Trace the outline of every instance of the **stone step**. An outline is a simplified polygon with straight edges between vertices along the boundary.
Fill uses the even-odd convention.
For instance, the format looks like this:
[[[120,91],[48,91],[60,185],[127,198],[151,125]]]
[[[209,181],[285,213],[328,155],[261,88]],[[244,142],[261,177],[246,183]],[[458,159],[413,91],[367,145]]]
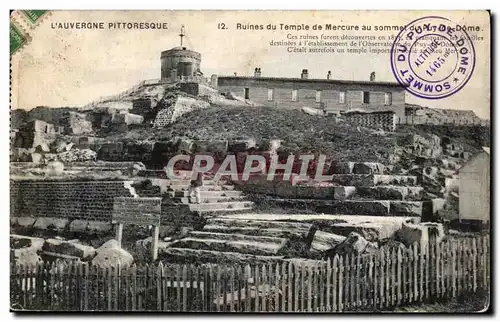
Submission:
[[[180,185],[185,185],[189,186],[191,184],[191,180],[187,179],[167,179],[166,182],[167,185],[175,186]],[[210,180],[204,179],[203,181],[202,179],[203,185],[213,185],[215,184],[214,180]]]
[[[251,220],[255,222],[261,222],[263,227],[266,221],[273,223],[302,224],[313,225],[322,231],[339,235],[347,236],[352,232],[357,232],[369,241],[374,241],[392,238],[397,230],[401,229],[403,223],[420,223],[420,217],[409,217],[389,216],[385,217],[377,216],[363,216],[341,215],[317,214],[269,214],[263,213],[259,214],[253,213],[247,213],[245,214],[226,214],[212,221],[209,225],[214,225],[221,222],[223,226],[223,220],[231,220],[229,225],[241,225],[239,222],[245,223]],[[207,229],[207,224],[203,230]],[[290,231],[290,228],[284,227]]]
[[[244,196],[241,196],[237,197],[201,197],[200,203],[217,203],[233,201],[244,201],[245,197]],[[196,203],[195,198],[185,197],[176,197],[172,199],[176,202],[179,202],[183,204],[187,204]]]
[[[314,232],[314,228],[312,224],[281,221],[271,221],[261,220],[221,218],[209,218],[207,223],[203,228],[204,231],[219,232],[229,234],[254,235],[285,238],[310,240],[312,235]]]
[[[190,211],[204,212],[226,211],[249,210],[253,208],[254,203],[250,201],[230,201],[226,202],[210,203],[192,204],[188,204]]]
[[[417,176],[395,175],[389,175],[355,174],[334,174],[331,182],[344,186],[371,187],[377,185],[391,185],[414,186],[417,184]]]
[[[204,185],[199,187],[201,191],[231,191],[235,189],[234,185]],[[191,185],[187,184],[189,185],[172,185],[168,186],[168,190],[172,191],[187,191]]]
[[[298,211],[303,210],[311,210],[319,213],[332,214],[358,215],[381,216],[397,216],[422,217],[423,201],[406,201],[384,200],[332,200],[310,199],[269,199],[267,200],[279,207],[292,208]]]
[[[170,248],[159,249],[158,255],[160,259],[178,264],[190,263],[205,264],[209,263],[226,264],[238,264],[273,263],[281,261],[285,256],[270,256],[252,255],[235,252],[217,251],[197,249],[182,248],[168,247]]]
[[[192,238],[203,239],[210,239],[232,241],[242,241],[264,243],[271,243],[282,244],[286,243],[286,239],[284,238],[265,236],[254,235],[236,234],[231,234],[215,232],[205,231],[190,231],[188,236]]]
[[[269,240],[270,237],[262,237],[260,241],[252,240],[235,240],[219,239],[220,236],[215,235],[213,239],[205,238],[186,237],[175,242],[171,247],[182,248],[187,248],[200,250],[225,251],[236,252],[255,255],[276,255],[286,244],[286,239],[276,239],[280,241],[278,243],[274,240]]]
[[[207,197],[227,197],[236,198],[244,195],[242,191],[232,190],[219,190],[217,191],[200,191],[200,195],[202,198]],[[171,193],[172,197],[188,197],[190,196],[189,191],[174,191]]]
[[[334,187],[334,199],[337,200],[365,199],[382,200],[411,200],[418,201],[423,197],[424,187],[384,185],[379,186],[369,187],[362,187],[346,186]]]
[[[207,224],[215,224],[225,226],[233,226],[254,227],[262,229],[274,228],[279,229],[295,229],[308,230],[311,228],[311,224],[296,222],[290,222],[283,220],[282,221],[276,220],[265,220],[266,216],[262,216],[259,214],[247,213],[245,214],[240,214],[232,216],[227,216],[212,218],[207,219]]]

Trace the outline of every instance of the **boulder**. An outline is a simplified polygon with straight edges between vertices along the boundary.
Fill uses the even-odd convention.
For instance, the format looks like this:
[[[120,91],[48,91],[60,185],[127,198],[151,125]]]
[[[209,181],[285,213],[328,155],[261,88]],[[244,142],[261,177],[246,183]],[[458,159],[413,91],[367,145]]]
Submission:
[[[355,232],[351,232],[343,242],[336,246],[333,250],[333,254],[346,255],[359,255],[364,253],[376,251],[378,247],[376,243],[370,242],[368,241],[359,234]]]
[[[34,237],[26,236],[11,234],[10,237],[10,245],[11,249],[26,249],[28,248],[36,252],[41,250],[44,243],[44,239],[42,238],[38,238]]]
[[[89,222],[85,220],[80,220],[76,219],[78,220],[73,220],[69,225],[69,230],[72,232],[84,232],[88,229],[87,228]]]
[[[56,239],[47,239],[44,244],[42,250],[46,252],[70,256],[77,257],[83,260],[88,260],[96,255],[96,251],[93,247],[81,244],[78,240],[73,240],[67,241]]]
[[[46,166],[45,170],[45,174],[51,176],[59,176],[63,174],[64,170],[64,165],[62,162],[56,161],[50,161]]]
[[[189,154],[193,152],[193,150],[195,143],[193,140],[189,139],[181,139],[179,142],[178,148],[178,152],[181,153],[185,153]]]
[[[254,139],[249,139],[247,140],[238,140],[232,141],[228,143],[227,152],[231,152],[236,153],[241,152],[245,152],[251,148],[255,147],[257,143]]]
[[[117,241],[112,239],[103,244],[102,246],[97,249],[97,254],[92,261],[92,264],[97,265],[101,267],[108,266],[115,266],[119,265],[124,266],[128,266],[132,264],[134,260],[133,256],[128,252],[120,247]]]
[[[352,173],[355,174],[376,174],[380,175],[384,174],[385,167],[383,164],[374,162],[356,162],[352,167]]]
[[[52,225],[53,219],[51,218],[43,217],[39,217],[41,218],[37,218],[33,226],[34,228],[43,230],[47,230],[48,228],[48,227]]]
[[[339,200],[343,200],[348,199],[353,195],[356,193],[356,187],[352,186],[341,186],[337,187],[334,187],[334,199]]]
[[[28,217],[18,217],[17,220],[17,225],[22,226],[20,227],[28,228],[33,226],[36,220],[36,218]]]
[[[58,218],[53,218],[51,226],[54,230],[61,231],[65,229],[68,225],[69,224],[69,220],[68,219]]]
[[[37,218],[33,226],[34,228],[44,230],[50,229],[53,230],[61,231],[65,229],[69,222],[69,220],[67,219],[59,218],[43,217],[39,217],[41,218]]]
[[[38,153],[45,153],[50,152],[50,149],[47,143],[43,142],[41,143],[35,147],[35,152]]]
[[[28,265],[33,266],[42,261],[41,257],[38,255],[36,251],[30,248],[22,248],[20,249],[16,249],[14,250],[14,254],[15,262],[22,265]]]
[[[88,223],[87,230],[88,232],[93,233],[105,233],[109,232],[112,228],[112,224],[110,222],[94,221],[89,221]]]
[[[334,248],[338,245],[345,241],[346,237],[339,235],[326,232],[317,230],[314,234],[310,249],[310,254],[316,254],[324,252]]]
[[[30,157],[28,162],[39,163],[42,161],[43,157],[43,155],[39,153],[31,153],[31,157]]]
[[[429,239],[427,227],[419,224],[403,223],[401,228],[396,234],[397,240],[400,241],[408,247],[412,245],[412,244],[416,242],[422,244],[427,244]]]

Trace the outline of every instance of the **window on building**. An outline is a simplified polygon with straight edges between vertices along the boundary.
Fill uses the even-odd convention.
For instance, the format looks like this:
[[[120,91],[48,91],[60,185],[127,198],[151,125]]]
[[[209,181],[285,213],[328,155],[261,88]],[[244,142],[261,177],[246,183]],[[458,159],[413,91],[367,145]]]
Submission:
[[[339,104],[345,104],[345,100],[346,92],[344,91],[340,91],[339,94]]]
[[[268,89],[268,101],[273,101],[274,97],[273,96],[274,92],[273,89]]]
[[[369,104],[370,102],[370,92],[365,91],[363,92],[362,93],[362,100],[363,104]]]
[[[384,104],[387,105],[392,105],[392,93],[390,92],[386,92],[384,98]]]
[[[246,99],[250,99],[249,96],[249,88],[245,88],[244,93],[245,100]]]
[[[321,90],[317,90],[316,93],[316,103],[320,103],[321,101]]]
[[[298,100],[298,90],[292,90],[292,101],[294,101],[294,102]]]

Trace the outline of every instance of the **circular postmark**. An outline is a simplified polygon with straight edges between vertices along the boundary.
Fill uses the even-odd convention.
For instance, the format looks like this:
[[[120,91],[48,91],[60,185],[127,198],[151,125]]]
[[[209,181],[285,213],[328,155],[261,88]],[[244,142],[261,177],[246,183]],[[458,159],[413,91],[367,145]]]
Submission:
[[[407,91],[420,98],[433,99],[441,99],[454,94],[464,87],[472,75],[475,65],[475,51],[473,43],[468,34],[459,26],[446,18],[435,16],[430,16],[414,20],[401,30],[395,39],[391,51],[391,65],[392,71],[397,80]]]

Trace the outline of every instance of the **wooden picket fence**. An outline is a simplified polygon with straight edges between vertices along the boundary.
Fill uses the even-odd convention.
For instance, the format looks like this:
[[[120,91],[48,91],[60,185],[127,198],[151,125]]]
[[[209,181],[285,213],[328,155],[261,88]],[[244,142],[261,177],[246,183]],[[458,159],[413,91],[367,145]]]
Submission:
[[[97,267],[86,263],[68,262],[41,263],[35,266],[13,265],[11,273],[11,307],[31,310],[98,311],[255,312],[330,312],[390,310],[399,306],[430,303],[455,297],[463,293],[489,292],[490,245],[488,236],[452,239],[440,243],[432,242],[426,245],[415,244],[408,249],[397,248],[381,249],[378,253],[365,256],[338,256],[328,261],[283,261],[271,264],[226,266],[222,265],[148,264],[126,267]]]

